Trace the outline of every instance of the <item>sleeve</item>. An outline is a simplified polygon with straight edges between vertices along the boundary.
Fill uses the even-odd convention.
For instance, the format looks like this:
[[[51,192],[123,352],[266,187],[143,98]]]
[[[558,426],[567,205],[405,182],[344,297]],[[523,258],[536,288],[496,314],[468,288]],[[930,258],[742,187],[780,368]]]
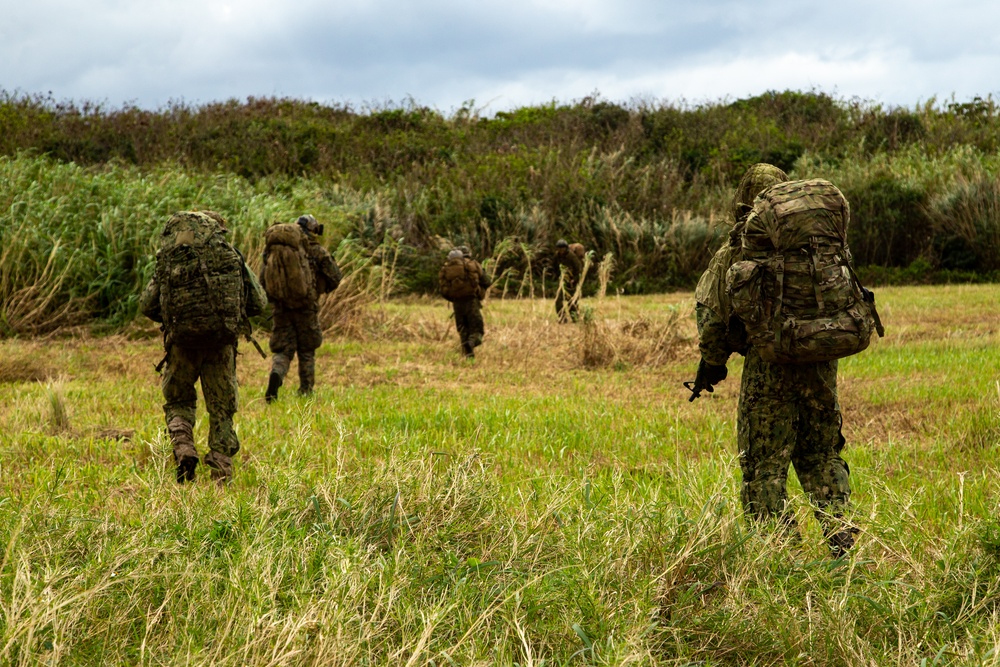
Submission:
[[[739,320],[731,316],[729,299],[725,286],[726,273],[739,254],[738,249],[727,241],[716,253],[700,279],[695,292],[696,306],[696,316],[701,356],[708,363],[714,365],[724,365],[733,352],[746,353],[747,346],[745,330]]]
[[[144,289],[140,298],[139,307],[140,312],[145,316],[155,322],[162,323],[162,315],[160,307],[160,288],[154,277],[149,282]]]
[[[342,279],[342,275],[333,257],[327,250],[317,243],[312,243],[310,246],[310,251],[315,269],[318,278],[322,277],[322,281],[317,280],[317,289],[318,293],[328,293],[336,290]]]
[[[727,323],[720,318],[717,313],[703,303],[696,303],[696,316],[698,332],[699,350],[704,361],[709,364],[719,366],[725,365],[732,352],[729,348],[729,335]]]
[[[479,277],[479,286],[484,290],[488,289],[492,284],[492,282],[480,265],[479,265],[477,261],[476,266],[478,267]]]

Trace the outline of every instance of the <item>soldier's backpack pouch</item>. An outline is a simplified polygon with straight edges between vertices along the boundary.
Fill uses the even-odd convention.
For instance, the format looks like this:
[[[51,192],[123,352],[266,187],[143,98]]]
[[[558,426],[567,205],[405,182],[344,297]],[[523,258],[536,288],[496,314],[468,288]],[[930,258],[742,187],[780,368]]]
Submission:
[[[742,260],[734,263],[728,270],[726,276],[726,290],[730,297],[731,311],[748,327],[757,327],[764,321],[764,303],[762,297],[762,287],[764,264],[751,260]]]

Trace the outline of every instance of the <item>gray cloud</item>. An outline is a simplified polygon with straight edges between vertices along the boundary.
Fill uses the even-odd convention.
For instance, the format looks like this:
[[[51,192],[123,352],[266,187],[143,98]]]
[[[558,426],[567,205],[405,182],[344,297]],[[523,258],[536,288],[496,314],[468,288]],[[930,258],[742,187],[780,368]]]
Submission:
[[[510,0],[505,3],[472,3],[465,0],[336,0],[292,0],[282,3],[258,0],[36,0],[0,0],[0,88],[33,93],[52,91],[56,97],[158,107],[173,99],[198,103],[235,97],[278,95],[362,105],[412,96],[416,101],[448,112],[471,98],[494,111],[524,104],[578,99],[597,90],[607,98],[624,102],[634,98],[703,101],[757,94],[769,89],[812,89],[909,107],[932,96],[965,98],[995,92],[992,74],[1000,63],[999,8],[983,0],[862,2],[854,0],[828,5],[702,0]]]

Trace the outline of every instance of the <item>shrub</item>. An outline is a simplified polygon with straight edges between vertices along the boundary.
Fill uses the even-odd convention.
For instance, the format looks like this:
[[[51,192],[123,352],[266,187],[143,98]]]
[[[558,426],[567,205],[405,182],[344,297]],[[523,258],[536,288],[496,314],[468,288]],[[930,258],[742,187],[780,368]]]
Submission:
[[[996,176],[983,174],[973,180],[962,179],[953,190],[935,199],[931,206],[931,215],[934,226],[934,249],[939,268],[971,271],[984,273],[1000,271],[1000,184]]]

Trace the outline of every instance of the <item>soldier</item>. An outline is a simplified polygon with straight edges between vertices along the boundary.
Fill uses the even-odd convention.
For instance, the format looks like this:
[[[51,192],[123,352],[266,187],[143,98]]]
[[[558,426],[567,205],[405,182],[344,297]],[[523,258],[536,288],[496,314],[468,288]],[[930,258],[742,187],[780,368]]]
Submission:
[[[318,320],[319,296],[336,290],[341,280],[341,273],[332,256],[317,240],[323,233],[323,226],[311,215],[304,215],[298,218],[296,225],[274,225],[268,229],[260,280],[273,306],[273,327],[269,346],[274,357],[264,398],[269,403],[275,401],[294,357],[298,353],[299,395],[308,395],[313,391],[315,380],[315,350],[322,344],[322,330]]]
[[[570,244],[564,239],[559,239],[555,245],[554,263],[557,271],[562,277],[561,283],[557,290],[555,301],[555,308],[559,322],[564,323],[569,321],[576,322],[578,318],[578,300],[576,292],[583,270],[585,252],[583,245],[576,243]]]
[[[491,284],[479,263],[472,259],[468,246],[460,246],[449,252],[445,263],[439,273],[439,285],[442,296],[452,302],[456,327],[460,337],[462,351],[466,358],[471,359],[475,357],[474,349],[483,343],[484,327],[481,306],[481,302]]]
[[[176,482],[193,481],[199,459],[193,436],[197,398],[195,383],[200,379],[209,418],[208,453],[204,459],[214,479],[223,484],[232,478],[232,458],[241,447],[232,422],[237,407],[236,349],[238,333],[252,341],[248,317],[260,314],[266,305],[266,296],[240,254],[225,238],[225,219],[211,211],[177,213],[169,219],[162,234],[153,277],[143,292],[140,303],[140,311],[155,322],[162,322],[166,355],[156,369],[162,371],[162,391],[166,402],[163,407],[176,467]]]
[[[727,270],[742,257],[741,238],[756,196],[771,186],[788,180],[785,172],[769,164],[754,164],[743,176],[733,201],[734,228],[729,238],[711,260],[696,289],[696,310],[701,360],[690,400],[694,400],[702,390],[713,391],[713,386],[727,378],[726,364],[732,352],[745,355],[737,418],[737,437],[742,477],[741,501],[746,515],[754,520],[777,519],[791,534],[797,535],[796,521],[786,504],[786,485],[789,463],[794,466],[799,482],[814,504],[833,556],[842,557],[854,544],[855,530],[841,520],[850,496],[848,465],[840,455],[846,441],[841,433],[842,417],[837,392],[837,360],[812,363],[771,363],[761,358],[760,350],[749,344],[744,324],[734,315],[726,287]]]

